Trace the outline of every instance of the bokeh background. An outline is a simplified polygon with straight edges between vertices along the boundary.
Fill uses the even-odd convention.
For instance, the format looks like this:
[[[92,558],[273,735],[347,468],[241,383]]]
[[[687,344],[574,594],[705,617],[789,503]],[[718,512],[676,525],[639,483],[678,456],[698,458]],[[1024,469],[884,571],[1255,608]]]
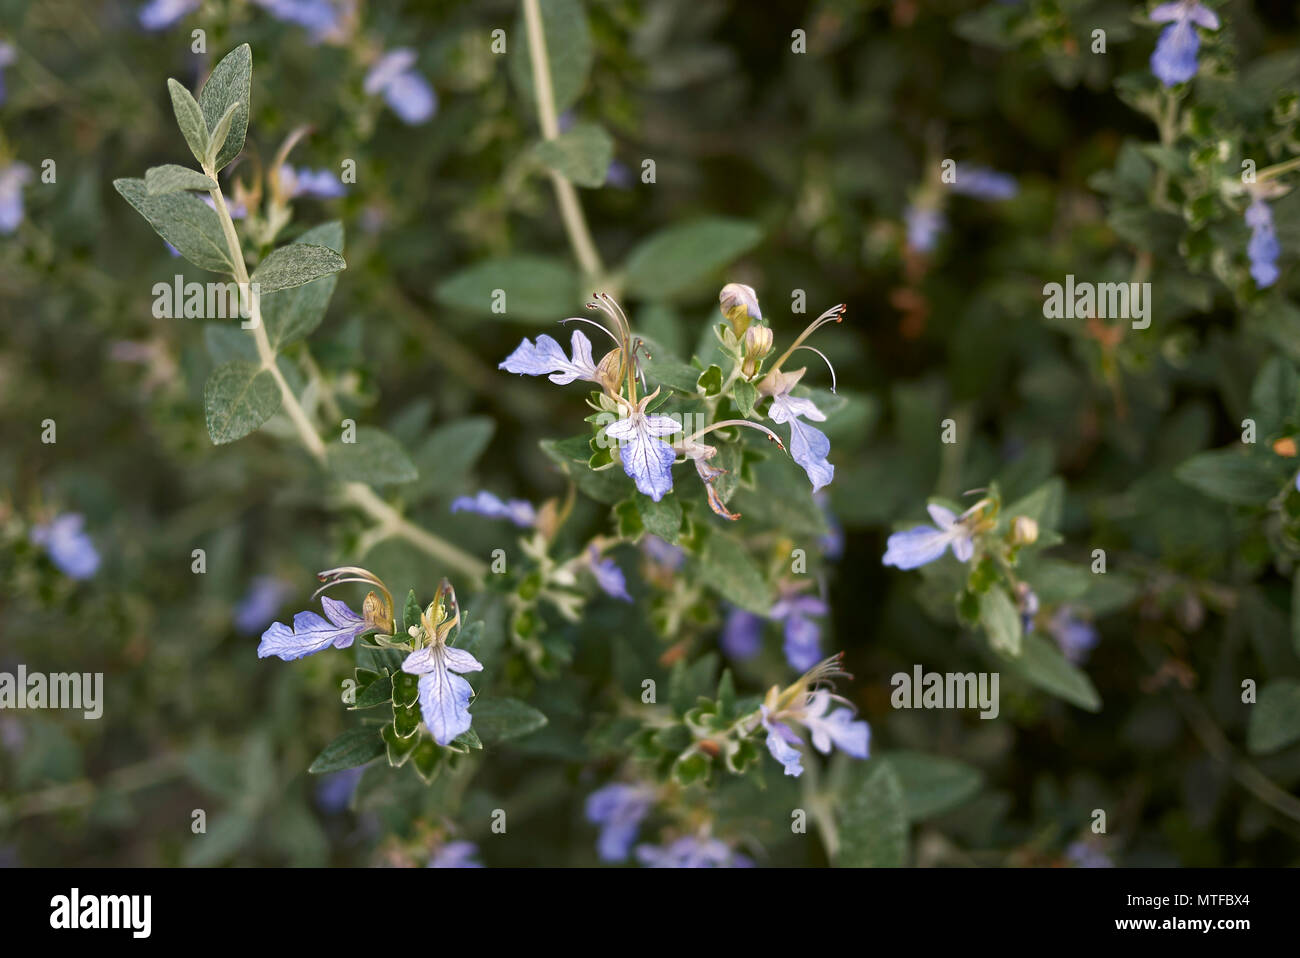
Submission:
[[[843,301],[848,319],[816,342],[833,360],[851,412],[830,429],[837,472],[828,501],[846,540],[830,579],[826,647],[843,650],[856,680],[843,689],[873,725],[873,745],[955,759],[965,800],[914,825],[911,861],[928,865],[1287,865],[1300,858],[1300,823],[1241,782],[1258,773],[1284,795],[1300,785],[1300,747],[1250,756],[1239,683],[1300,676],[1291,630],[1290,569],[1266,548],[1258,518],[1204,496],[1172,475],[1188,456],[1233,440],[1258,366],[1282,348],[1209,268],[1182,267],[1180,223],[1153,230],[1158,321],[1147,334],[1111,341],[1083,323],[1043,319],[1041,285],[1067,275],[1126,278],[1137,231],[1109,216],[1115,191],[1152,171],[1131,144],[1156,138],[1116,78],[1145,73],[1156,34],[1139,6],[1116,2],[721,2],[585,2],[591,65],[561,120],[600,122],[615,141],[606,185],[578,191],[598,249],[611,271],[646,236],[704,216],[751,224],[756,238],[727,266],[657,302],[628,297],[636,324],[683,356],[709,331],[722,282],[751,283],[775,326],[791,336],[808,319],[788,313],[792,290],[805,290],[809,316]],[[565,488],[536,441],[574,433],[582,396],[496,370],[517,342],[580,310],[588,291],[539,278],[535,309],[501,318],[464,309],[450,280],[500,257],[539,257],[574,269],[549,182],[532,155],[537,121],[509,62],[523,44],[516,3],[344,3],[327,31],[291,4],[209,1],[159,30],[141,26],[142,3],[0,0],[0,40],[11,48],[0,109],[0,164],[27,163],[20,221],[0,244],[0,668],[105,673],[105,717],[90,722],[64,712],[0,712],[0,861],[14,865],[423,864],[450,797],[406,775],[377,780],[308,776],[305,766],[347,723],[335,691],[350,665],[321,656],[291,666],[254,655],[261,628],[306,606],[315,570],[356,558],[360,518],[330,507],[329,488],[277,423],[231,446],[210,445],[201,400],[213,346],[202,321],[153,318],[154,282],[208,277],[177,259],[111,188],[112,179],[185,158],[164,85],[170,75],[195,88],[222,53],[245,41],[254,49],[253,110],[245,155],[222,179],[253,181],[295,127],[309,126],[289,162],[332,173],[353,158],[358,178],[333,197],[298,197],[290,232],[336,217],[346,224],[348,265],[311,353],[344,413],[388,429],[411,449],[422,477],[400,494],[411,515],[476,555],[502,544],[503,530],[447,510],[451,497],[485,488],[538,501]],[[1078,602],[1100,635],[1084,664],[1105,705],[1095,715],[1015,684],[1003,685],[1002,716],[891,710],[887,677],[916,663],[945,672],[984,668],[983,641],[925,595],[921,577],[881,567],[885,539],[896,523],[923,519],[923,501],[999,481],[1010,500],[1056,475],[1064,479],[1061,560],[1080,570],[1104,547],[1108,580]],[[601,606],[577,629],[574,675],[540,689],[552,726],[492,755],[457,804],[460,827],[490,864],[595,864],[594,831],[581,814],[600,762],[583,732],[603,702],[601,638],[630,628],[627,609]],[[1296,3],[1223,4],[1228,31],[1202,53],[1250,113],[1300,81]],[[945,230],[928,253],[907,245],[906,209],[946,156],[1015,176],[1013,199],[951,201]],[[378,53],[405,46],[438,97],[432,117],[409,124],[363,82]],[[31,537],[34,526],[77,512],[101,562],[90,577],[70,578]],[[398,588],[430,592],[444,570],[405,545],[386,541],[364,560]],[[751,824],[772,864],[824,864],[824,851],[776,825]],[[485,822],[504,795],[512,802],[512,835],[492,839]],[[1284,198],[1277,206],[1278,235],[1294,256],[1300,225]],[[1239,263],[1246,229],[1230,223],[1220,239]],[[434,438],[451,424],[462,430],[462,461]],[[1263,58],[1272,66],[1252,84],[1230,72]],[[194,841],[191,812],[207,810],[210,840]],[[949,416],[965,438],[951,448],[936,441]],[[1093,808],[1107,809],[1107,835],[1090,834]],[[507,30],[508,53],[491,53],[491,30]],[[1107,31],[1106,55],[1088,52],[1095,28]],[[771,800],[781,806],[787,783],[768,775]],[[807,53],[792,53],[792,30],[806,30]],[[41,442],[43,420],[57,422],[57,443]],[[192,572],[193,549],[205,549],[207,573]],[[191,30],[202,28],[207,52],[191,52]],[[56,161],[56,182],[40,182],[43,160]],[[642,160],[655,160],[655,183],[641,182]],[[584,505],[592,529],[605,513]]]

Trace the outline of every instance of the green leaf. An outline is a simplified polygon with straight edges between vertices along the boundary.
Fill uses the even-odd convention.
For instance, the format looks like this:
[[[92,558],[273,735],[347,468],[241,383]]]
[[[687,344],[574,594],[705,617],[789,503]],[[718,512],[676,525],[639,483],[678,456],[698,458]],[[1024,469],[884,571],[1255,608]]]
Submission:
[[[404,708],[412,706],[417,702],[419,693],[419,676],[402,671],[393,674],[391,678],[392,700],[395,706]]]
[[[688,664],[684,659],[678,659],[674,664],[670,675],[668,687],[668,701],[674,712],[679,715],[684,715],[699,699],[714,691],[719,659],[718,654],[710,652],[700,657],[696,662]]]
[[[737,606],[760,615],[767,615],[773,604],[770,590],[761,570],[739,541],[726,534],[714,531],[709,537],[698,559],[701,579],[728,601]]]
[[[233,442],[254,431],[269,419],[278,409],[282,400],[282,395],[272,373],[257,363],[240,360],[236,360],[219,365],[206,382],[204,401],[207,426],[213,443],[218,445]]]
[[[1300,389],[1294,365],[1288,360],[1279,356],[1274,356],[1264,364],[1252,387],[1251,406],[1258,419],[1257,426],[1260,439],[1278,432],[1286,422],[1295,418],[1297,403],[1300,398]]]
[[[644,529],[671,544],[676,543],[681,527],[683,515],[682,507],[676,496],[667,496],[657,502],[644,495],[638,495],[634,498]]]
[[[186,192],[149,196],[144,179],[118,179],[112,184],[122,197],[143,216],[160,236],[178,250],[182,256],[198,267],[218,273],[232,273],[233,268],[228,247],[218,214],[195,195]]]
[[[733,397],[739,409],[746,418],[752,418],[754,414],[754,407],[758,399],[757,388],[752,384],[744,380],[737,380],[733,385]]]
[[[237,104],[229,122],[229,131],[212,167],[214,172],[222,169],[243,150],[251,105],[251,80],[252,64],[251,49],[246,42],[229,53],[217,64],[202,89],[198,101],[207,129],[214,131],[230,107]]]
[[[757,244],[763,235],[758,227],[745,221],[715,217],[698,220],[667,228],[646,239],[633,249],[626,262],[626,286],[631,295],[658,298],[673,296],[708,278]]]
[[[349,769],[366,764],[384,753],[385,747],[378,731],[372,726],[364,726],[347,730],[327,745],[311,764],[308,769],[309,773],[318,774]]]
[[[168,79],[167,83],[175,117],[181,132],[196,161],[204,163],[208,140],[208,130],[202,111],[189,90],[175,79]]]
[[[421,737],[413,734],[403,737],[398,734],[395,725],[391,723],[382,727],[380,734],[385,746],[388,762],[391,767],[400,767],[405,764],[421,741]]]
[[[1089,677],[1065,658],[1054,642],[1034,633],[1023,637],[1021,655],[1016,658],[1005,658],[1007,669],[1032,684],[1084,710],[1095,712],[1100,711],[1101,699]]]
[[[723,378],[721,368],[714,363],[698,376],[696,386],[697,392],[703,392],[706,397],[715,397],[721,392]]]
[[[1178,466],[1174,473],[1177,478],[1213,499],[1236,505],[1261,506],[1278,493],[1282,485],[1281,478],[1269,462],[1261,457],[1251,455],[1236,447],[1229,447],[1195,455]]]
[[[382,674],[363,689],[356,697],[355,703],[351,706],[351,710],[362,710],[390,703],[393,697],[393,690],[392,675],[386,669]]]
[[[900,750],[883,753],[880,758],[895,771],[902,788],[906,813],[910,822],[918,822],[957,807],[973,796],[982,786],[983,776],[980,771],[960,761],[908,750]]]
[[[211,132],[204,161],[205,167],[210,167],[214,165],[216,157],[228,138],[233,117],[239,106],[239,103],[232,103],[221,117]]]
[[[534,155],[538,161],[566,178],[578,186],[596,189],[604,184],[613,153],[613,140],[600,125],[588,123],[578,123],[554,140],[543,140],[534,147]]]
[[[580,299],[578,277],[564,261],[540,256],[522,255],[484,261],[452,275],[435,289],[435,298],[443,305],[508,321],[534,323],[540,321],[552,321],[570,314]]]
[[[302,243],[292,243],[274,250],[260,262],[250,278],[262,294],[301,286],[346,268],[346,263],[339,253],[328,247]]]
[[[584,86],[594,57],[593,45],[582,5],[576,0],[540,0],[541,17],[556,113],[563,113],[576,101]],[[530,110],[536,111],[531,54],[525,20],[522,13],[516,20],[510,43],[516,44],[508,58],[511,77]]]
[[[403,608],[402,628],[404,632],[409,632],[410,627],[420,625],[422,609],[415,592],[412,588],[408,593]]]
[[[397,737],[404,739],[412,738],[418,732],[422,718],[421,710],[415,705],[400,705],[395,701],[392,706],[393,721],[392,726]]]
[[[547,456],[558,465],[563,474],[571,478],[583,493],[598,502],[612,505],[626,498],[634,489],[633,483],[620,468],[614,467],[596,473],[587,465],[590,454],[589,435],[565,440],[540,440],[539,445]],[[579,446],[585,451],[581,459],[575,458],[574,453]]]
[[[148,168],[144,179],[147,195],[156,196],[183,191],[194,190],[212,191],[219,188],[217,183],[201,172],[175,164],[167,164],[162,166]]]
[[[527,735],[545,726],[548,722],[545,715],[526,703],[514,698],[480,698],[475,699],[470,708],[473,726],[483,744],[490,745]]]
[[[318,327],[324,316],[337,283],[337,273],[331,273],[304,284],[268,293],[264,288],[260,299],[262,317],[271,346],[278,351],[282,346],[306,337]],[[342,255],[344,243],[344,231],[341,221],[329,221],[306,232],[294,240],[295,244],[324,247]]]
[[[991,646],[996,650],[1011,656],[1018,656],[1021,650],[1022,640],[1022,624],[1020,616],[1015,606],[1007,594],[999,587],[994,587],[983,593],[980,599],[980,621],[988,636]]]
[[[445,753],[432,739],[422,737],[412,754],[413,765],[422,781],[427,785],[432,783],[441,770]]]
[[[345,443],[341,439],[331,443],[327,450],[327,461],[330,469],[340,480],[361,482],[376,486],[409,482],[419,478],[416,467],[400,444],[384,431],[374,427],[363,426],[356,429],[355,442]]]
[[[1002,514],[1009,521],[1018,516],[1025,516],[1035,520],[1042,530],[1054,530],[1059,526],[1064,496],[1064,482],[1058,477],[1053,477],[1022,498],[1014,501],[1005,507]]]
[[[1260,690],[1258,702],[1252,706],[1247,733],[1247,747],[1251,753],[1260,754],[1273,752],[1300,740],[1300,681],[1288,677],[1272,681]]]
[[[208,868],[226,861],[238,852],[254,835],[256,820],[245,812],[231,809],[215,818],[205,833],[190,836],[183,857],[184,866],[196,868]]]
[[[871,761],[864,764],[855,763],[851,768],[838,816],[840,846],[834,862],[837,867],[901,867],[906,863],[909,827],[903,787],[894,768],[887,762]]]
[[[463,482],[466,474],[486,449],[495,431],[495,421],[489,416],[474,416],[448,423],[434,430],[425,440],[416,452],[414,459],[420,472],[422,489],[445,495],[453,494]]]

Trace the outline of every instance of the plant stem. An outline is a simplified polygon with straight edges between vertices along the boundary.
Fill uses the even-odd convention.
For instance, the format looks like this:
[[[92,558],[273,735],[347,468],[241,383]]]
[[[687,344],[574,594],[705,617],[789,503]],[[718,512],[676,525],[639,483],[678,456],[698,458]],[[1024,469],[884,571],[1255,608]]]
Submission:
[[[535,95],[542,134],[546,140],[555,140],[560,133],[539,0],[523,0],[523,10],[526,24]],[[550,170],[550,176],[570,244],[583,272],[589,277],[598,277],[603,273],[604,267],[591,236],[576,190],[572,183],[556,171]]]
[[[384,536],[393,535],[406,540],[434,558],[476,580],[482,580],[488,566],[479,559],[412,523],[364,483],[347,481],[344,485],[345,500],[357,506],[375,520]],[[312,457],[323,465],[326,460],[326,446],[278,367],[261,314],[259,297],[250,294],[250,318],[253,334],[262,366],[271,373],[281,393],[281,407],[295,427],[304,446]],[[222,191],[218,188],[210,191],[227,243],[234,275],[241,288],[248,289],[250,280],[241,245]],[[216,182],[216,172],[205,166],[204,173]]]

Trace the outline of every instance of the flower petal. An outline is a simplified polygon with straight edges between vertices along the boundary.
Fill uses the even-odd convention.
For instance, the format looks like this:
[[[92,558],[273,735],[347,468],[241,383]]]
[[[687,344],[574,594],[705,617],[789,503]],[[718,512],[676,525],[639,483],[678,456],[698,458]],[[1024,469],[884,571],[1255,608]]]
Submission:
[[[292,661],[322,650],[333,644],[340,649],[351,645],[357,633],[361,631],[364,624],[359,620],[342,624],[332,623],[311,611],[304,611],[295,615],[293,629],[280,622],[273,623],[263,634],[258,649],[258,658],[274,655],[285,661]]]
[[[620,453],[625,473],[633,479],[639,491],[658,502],[672,488],[671,467],[676,457],[672,447],[661,440],[650,435],[645,424],[646,417],[638,413],[633,414],[606,427],[606,434],[619,441]]]
[[[950,540],[947,534],[929,526],[919,526],[909,530],[892,534],[887,541],[887,550],[882,560],[882,564],[906,570],[915,569],[936,560],[942,556],[948,545]]]
[[[581,331],[575,330],[572,336],[573,360],[566,357],[563,350],[553,338],[544,334],[538,336],[535,345],[525,338],[513,353],[498,367],[517,374],[535,375],[549,374],[550,381],[563,385],[578,379],[596,382],[596,370],[592,359],[590,342]]]
[[[420,677],[418,688],[422,717],[436,743],[444,747],[470,728],[472,720],[467,708],[474,691],[465,679],[449,671],[436,648],[434,652],[435,667]]]
[[[458,673],[475,672],[483,670],[483,665],[467,650],[446,645],[441,651],[447,668]]]

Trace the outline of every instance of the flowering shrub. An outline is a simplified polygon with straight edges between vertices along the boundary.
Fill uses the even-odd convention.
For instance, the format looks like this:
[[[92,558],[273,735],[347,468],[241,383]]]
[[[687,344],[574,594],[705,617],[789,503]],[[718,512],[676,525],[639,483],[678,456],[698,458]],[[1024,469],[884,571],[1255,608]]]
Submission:
[[[120,45],[77,62],[34,13],[0,31],[0,233],[8,316],[0,372],[16,428],[0,459],[0,531],[9,610],[0,661],[0,857],[36,863],[101,860],[104,834],[129,834],[140,860],[165,864],[634,865],[649,866],[1294,864],[1300,776],[1300,311],[1290,296],[1299,237],[1300,67],[1295,24],[1208,2],[813,5],[756,19],[745,6],[553,0],[393,13],[338,0],[152,1],[95,12]],[[103,721],[33,703],[4,677],[17,670],[105,675]]]

